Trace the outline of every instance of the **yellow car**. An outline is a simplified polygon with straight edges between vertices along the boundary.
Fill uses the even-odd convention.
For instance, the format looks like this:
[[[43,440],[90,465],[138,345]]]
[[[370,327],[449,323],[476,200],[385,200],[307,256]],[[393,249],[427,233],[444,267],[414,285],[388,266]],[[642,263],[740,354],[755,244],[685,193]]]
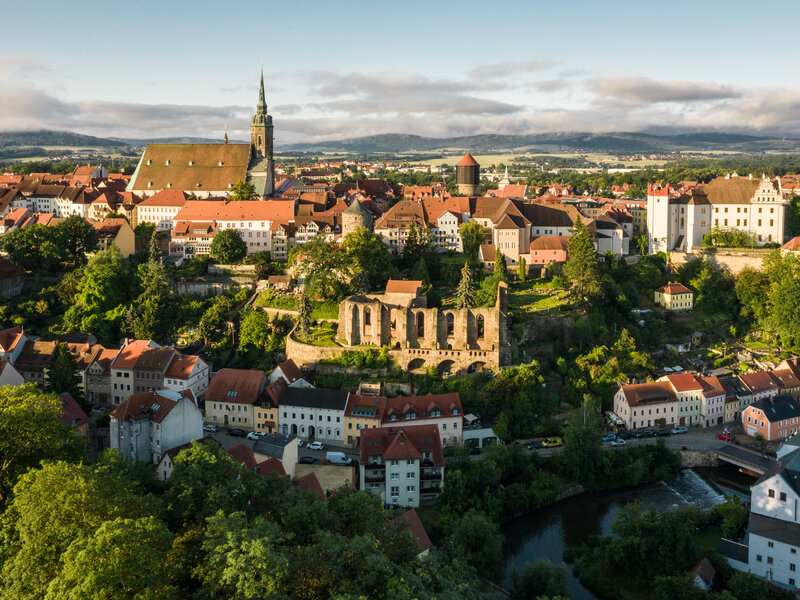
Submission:
[[[554,437],[552,438],[547,438],[543,440],[542,445],[544,447],[557,447],[562,445],[562,439],[558,437]]]

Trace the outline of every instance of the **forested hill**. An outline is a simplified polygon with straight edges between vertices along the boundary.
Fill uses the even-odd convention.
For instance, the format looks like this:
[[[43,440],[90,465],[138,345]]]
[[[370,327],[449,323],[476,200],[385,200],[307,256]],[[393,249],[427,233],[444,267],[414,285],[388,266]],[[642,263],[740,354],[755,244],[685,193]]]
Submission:
[[[693,150],[723,150],[756,152],[775,150],[787,152],[800,151],[800,139],[776,139],[739,134],[711,132],[669,135],[660,135],[632,132],[615,132],[599,134],[574,132],[510,135],[490,134],[445,138],[432,138],[414,135],[392,133],[324,142],[286,145],[281,150],[319,152],[325,151],[362,153],[377,152],[405,152],[445,150],[468,150],[474,152],[517,151],[564,152],[657,153]]]

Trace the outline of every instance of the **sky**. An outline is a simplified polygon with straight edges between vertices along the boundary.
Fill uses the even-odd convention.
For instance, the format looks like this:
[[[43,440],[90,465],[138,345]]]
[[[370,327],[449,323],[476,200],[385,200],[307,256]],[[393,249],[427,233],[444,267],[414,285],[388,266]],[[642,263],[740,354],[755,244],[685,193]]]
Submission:
[[[313,0],[255,1],[223,0],[108,2],[0,1],[5,43],[0,51],[0,131],[58,129],[105,137],[156,138],[178,136],[221,138],[226,126],[231,139],[249,140],[249,120],[257,102],[259,70],[263,64],[267,102],[274,121],[276,146],[395,132],[437,137],[497,133],[644,131],[656,132],[717,131],[800,138],[800,52],[793,24],[800,16],[798,0],[707,0],[655,2],[640,0],[459,1],[437,0],[396,2]]]

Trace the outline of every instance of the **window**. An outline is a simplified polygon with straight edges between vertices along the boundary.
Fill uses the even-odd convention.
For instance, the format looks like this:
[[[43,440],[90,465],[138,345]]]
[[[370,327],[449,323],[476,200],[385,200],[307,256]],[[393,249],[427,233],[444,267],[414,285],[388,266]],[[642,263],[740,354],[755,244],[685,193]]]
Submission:
[[[399,478],[399,474],[397,473],[392,473],[391,476],[391,480],[394,481],[398,480]]]
[[[786,502],[787,498],[786,493],[782,492],[780,494],[780,501],[782,502]]]
[[[415,473],[411,472],[408,472],[407,475],[407,480],[411,480],[415,479]]]
[[[769,557],[768,555],[767,559],[767,563],[769,564],[773,564],[773,557]]]
[[[414,493],[415,491],[415,486],[407,486],[407,493]]]
[[[399,460],[397,459],[392,459],[391,462],[391,466],[399,466]]]
[[[758,555],[757,554],[756,559],[758,562],[762,562],[762,555]]]
[[[796,567],[794,563],[790,563],[789,568],[790,571],[796,571]]]
[[[771,489],[769,489],[768,494],[769,497],[771,498],[775,498],[775,490]]]
[[[399,486],[392,486],[391,489],[391,495],[395,497],[398,496],[399,492]]]
[[[774,543],[771,541],[768,542],[768,547],[772,548],[774,547]]]
[[[408,466],[413,466],[414,464],[414,460],[412,459],[407,459],[406,464]]]

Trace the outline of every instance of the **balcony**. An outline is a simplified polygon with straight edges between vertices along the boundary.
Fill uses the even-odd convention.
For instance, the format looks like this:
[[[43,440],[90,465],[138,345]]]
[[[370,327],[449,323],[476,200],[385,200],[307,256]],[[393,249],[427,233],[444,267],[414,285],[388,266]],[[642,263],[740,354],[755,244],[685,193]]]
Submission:
[[[441,493],[441,487],[437,485],[438,486],[429,486],[423,487],[419,490],[421,495],[430,494],[437,494]]]
[[[420,480],[441,480],[442,476],[441,471],[437,470],[423,470],[420,474]]]
[[[370,469],[379,469],[384,470],[386,465],[385,463],[374,463],[370,462],[365,465],[365,468]]]
[[[385,477],[381,474],[382,475],[377,475],[371,474],[373,475],[365,475],[365,483],[384,483],[385,481]]]

